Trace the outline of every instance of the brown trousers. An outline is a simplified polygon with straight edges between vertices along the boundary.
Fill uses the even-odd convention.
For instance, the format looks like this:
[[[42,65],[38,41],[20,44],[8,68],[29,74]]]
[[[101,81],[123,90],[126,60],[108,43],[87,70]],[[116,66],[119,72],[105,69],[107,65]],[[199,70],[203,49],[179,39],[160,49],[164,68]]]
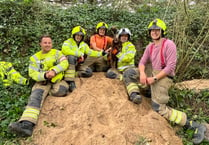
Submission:
[[[187,117],[185,113],[174,109],[165,105],[168,103],[170,96],[169,98],[168,91],[170,87],[171,87],[173,83],[172,79],[168,78],[169,77],[165,77],[161,79],[160,79],[150,86],[151,88],[151,99],[154,104],[157,104],[158,108],[158,113],[164,117],[168,120],[172,121],[182,126],[184,126],[186,123]],[[141,91],[139,90],[144,88],[143,85],[137,83],[135,83],[139,81],[139,72],[137,68],[133,69],[131,70],[133,71],[128,70],[126,70],[130,72],[126,72],[126,77],[123,78],[125,79],[124,81],[129,95],[133,92],[139,92]],[[154,76],[159,73],[159,71],[148,68],[146,71],[148,77],[149,76]],[[130,76],[131,78],[126,78]],[[128,73],[131,72],[130,74]]]
[[[19,121],[21,121],[26,120],[31,122],[35,124],[37,123],[38,117],[44,101],[48,94],[53,96],[62,97],[66,96],[67,95],[69,86],[68,85],[63,79],[62,81],[61,81],[57,83],[53,84],[49,82],[48,83],[38,82],[33,86],[31,94],[29,98],[28,103],[25,110],[24,111]]]
[[[82,70],[82,67],[87,68],[85,67],[89,67],[94,71],[99,72],[103,72],[108,71],[106,70],[110,67],[109,66],[107,62],[104,57],[105,56],[95,57],[87,56],[87,58],[86,58],[84,63],[82,64],[81,68]]]

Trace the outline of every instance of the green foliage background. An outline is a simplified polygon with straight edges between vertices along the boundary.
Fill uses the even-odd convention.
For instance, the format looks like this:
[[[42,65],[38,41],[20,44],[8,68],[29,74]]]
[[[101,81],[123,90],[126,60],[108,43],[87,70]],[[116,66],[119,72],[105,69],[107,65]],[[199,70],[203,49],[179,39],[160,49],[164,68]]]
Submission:
[[[208,47],[209,41],[208,37],[209,33],[209,12],[207,11],[208,3],[206,2],[191,6],[184,2],[181,3],[177,1],[171,2],[153,2],[153,6],[149,6],[147,1],[143,4],[135,5],[135,12],[131,12],[126,9],[116,9],[111,7],[85,4],[68,7],[52,5],[38,0],[12,1],[0,1],[0,60],[12,62],[16,70],[20,71],[23,76],[28,77],[27,70],[29,57],[40,49],[38,42],[39,38],[42,34],[48,34],[52,35],[54,48],[61,49],[62,43],[71,36],[71,29],[75,26],[80,25],[84,27],[87,31],[86,41],[88,42],[90,35],[94,33],[96,24],[101,21],[107,22],[109,28],[114,27],[120,28],[125,27],[129,28],[133,34],[131,40],[136,46],[137,50],[136,63],[139,59],[150,40],[147,34],[147,26],[152,19],[157,18],[163,19],[166,23],[168,28],[166,35],[176,43],[178,51],[178,60],[176,81],[181,81],[196,78],[208,78],[209,74],[209,53]],[[27,103],[27,99],[30,94],[30,88],[16,85],[8,90],[4,88],[0,85],[0,131],[0,144],[4,144],[8,142],[18,144],[18,140],[14,135],[7,133],[7,127],[9,123],[18,119]],[[208,91],[197,94],[186,90],[182,91],[175,89],[170,90],[172,98],[169,105],[186,112],[190,117],[200,121],[209,121],[208,117],[204,114],[208,114]],[[198,104],[200,102],[205,102],[198,107],[194,107],[194,103]],[[186,137],[185,145],[191,138]],[[112,35],[111,28],[107,34]],[[194,101],[189,101],[192,97]]]

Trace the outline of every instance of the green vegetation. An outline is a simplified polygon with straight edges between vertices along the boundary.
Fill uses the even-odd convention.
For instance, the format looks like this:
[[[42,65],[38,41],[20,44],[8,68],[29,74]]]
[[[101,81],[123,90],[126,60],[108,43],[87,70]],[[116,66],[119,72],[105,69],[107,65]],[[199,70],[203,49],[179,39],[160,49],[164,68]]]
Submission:
[[[18,139],[14,138],[15,137],[14,135],[7,132],[7,128],[9,123],[18,119],[22,113],[29,95],[30,95],[30,89],[29,89],[26,87],[25,87],[18,85],[15,84],[14,86],[7,88],[6,88],[2,86],[4,85],[0,84],[0,125],[0,131],[1,129],[0,136],[0,144],[8,143],[12,144],[10,143],[18,144]]]
[[[129,28],[133,34],[132,39],[138,51],[136,58],[137,63],[143,51],[150,40],[147,34],[147,26],[152,19],[156,18],[161,18],[167,23],[168,31],[168,37],[174,40],[178,49],[178,61],[176,82],[196,78],[207,78],[209,75],[209,52],[208,48],[209,40],[209,12],[207,8],[209,4],[207,1],[199,2],[195,5],[189,5],[185,2],[171,1],[153,2],[152,6],[146,5],[149,1],[142,3],[138,3],[134,5],[135,12],[126,11],[125,5],[121,4],[119,8],[115,8],[103,6],[83,4],[70,7],[65,7],[53,5],[37,0],[19,0],[15,1],[3,0],[0,3],[0,60],[9,61],[13,63],[15,68],[20,71],[23,76],[27,77],[28,60],[31,55],[39,50],[38,39],[43,34],[50,34],[53,38],[54,44],[54,48],[61,49],[63,41],[70,37],[72,28],[77,25],[83,26],[87,31],[86,41],[89,42],[89,36],[94,33],[96,24],[100,21],[104,21],[109,24],[109,28],[114,27],[120,28],[125,27]],[[7,90],[0,85],[0,131],[0,144],[18,144],[18,138],[7,132],[7,127],[9,123],[18,119],[22,112],[27,102],[30,91],[27,87],[15,85]],[[173,87],[170,92],[171,98],[170,105],[189,114],[189,117],[195,120],[205,122],[209,121],[208,104],[208,91],[204,91],[197,93],[187,90],[179,90]],[[181,129],[179,133],[182,137],[185,144],[191,143],[191,137],[184,134]],[[111,28],[108,33],[112,35]],[[116,0],[114,1],[116,5]]]
[[[139,138],[137,142],[136,141],[135,145],[149,145],[149,142],[153,142],[149,139],[145,138],[141,136],[139,137],[137,138]]]
[[[174,87],[172,88],[171,88],[169,92],[171,97],[169,104],[169,106],[171,106],[178,110],[180,110],[184,112],[189,116],[187,117],[195,121],[204,123],[209,122],[209,100],[208,98],[209,94],[209,90],[203,90],[199,92],[195,92],[194,90],[190,90],[184,89],[186,90],[180,90]],[[193,144],[191,140],[194,132],[191,130],[185,130],[182,128],[176,133],[183,138],[183,143],[186,145],[190,144],[192,145]],[[209,142],[204,142],[200,144],[203,145],[209,144],[207,143]]]

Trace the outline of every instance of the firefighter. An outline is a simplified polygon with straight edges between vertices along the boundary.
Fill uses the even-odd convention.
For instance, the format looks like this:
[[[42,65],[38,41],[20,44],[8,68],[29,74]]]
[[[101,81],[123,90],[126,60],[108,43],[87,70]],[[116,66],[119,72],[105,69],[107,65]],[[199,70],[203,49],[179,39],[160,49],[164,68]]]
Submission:
[[[13,63],[2,61],[0,61],[0,79],[3,83],[3,86],[7,87],[11,86],[14,82],[18,84],[24,85],[28,85],[29,83],[28,79],[27,79],[21,75],[18,71],[15,70],[12,64]]]
[[[107,77],[113,79],[117,78],[121,80],[122,80],[122,73],[127,69],[131,67],[135,67],[134,59],[136,52],[135,46],[130,42],[130,38],[132,34],[128,28],[123,28],[121,29],[120,29],[117,35],[118,38],[122,45],[118,48],[111,48],[112,50],[110,51],[113,56],[117,58],[117,68],[111,68],[107,71],[106,76]]]
[[[108,49],[112,44],[113,39],[111,37],[107,36],[108,25],[104,22],[99,22],[96,27],[96,33],[90,37],[90,48],[96,51],[101,51],[108,50]],[[107,61],[107,57],[103,57],[103,56],[95,58],[95,57],[88,56],[85,61],[83,65],[89,66],[91,67],[93,71],[98,72],[105,72],[109,69],[109,65]]]
[[[65,73],[65,79],[69,85],[69,91],[72,92],[76,87],[75,80],[76,74],[78,74],[78,76],[85,77],[91,77],[92,75],[92,69],[84,64],[85,63],[84,59],[84,55],[90,56],[95,58],[98,57],[106,55],[107,52],[103,50],[104,51],[95,51],[89,48],[88,44],[87,44],[83,41],[86,34],[86,33],[85,29],[80,26],[77,26],[73,28],[71,34],[71,38],[67,39],[63,44],[62,49],[63,54],[67,56],[69,64],[69,67]]]
[[[63,79],[64,72],[68,67],[68,63],[67,59],[61,52],[61,51],[54,49],[52,49],[52,40],[50,36],[45,36],[45,35],[40,38],[40,42],[41,50],[30,57],[29,72],[29,76],[36,82],[32,89],[32,91],[28,101],[28,103],[20,119],[16,122],[10,123],[9,127],[9,131],[16,134],[21,137],[27,137],[32,135],[33,129],[38,119],[42,105],[47,95],[49,94],[53,96],[62,97],[66,96],[68,92],[68,85]]]
[[[168,90],[171,86],[173,82],[173,78],[175,74],[175,70],[177,59],[177,52],[175,43],[171,40],[165,38],[166,30],[166,24],[160,19],[154,19],[148,26],[149,34],[153,42],[149,44],[146,48],[142,57],[140,61],[137,69],[132,68],[125,71],[123,76],[127,91],[131,100],[136,103],[141,103],[141,100],[135,102],[135,97],[140,95],[139,88],[145,85],[149,85],[151,88],[151,104],[153,109],[168,120],[185,127],[191,129],[195,130],[193,138],[193,143],[198,144],[202,142],[204,138],[205,130],[206,132],[206,127],[203,125],[193,121],[187,118],[187,115],[183,112],[177,110],[167,106],[168,100],[169,102]],[[146,73],[147,65],[150,61],[152,70],[150,74]],[[138,85],[138,80],[139,80],[141,85]]]

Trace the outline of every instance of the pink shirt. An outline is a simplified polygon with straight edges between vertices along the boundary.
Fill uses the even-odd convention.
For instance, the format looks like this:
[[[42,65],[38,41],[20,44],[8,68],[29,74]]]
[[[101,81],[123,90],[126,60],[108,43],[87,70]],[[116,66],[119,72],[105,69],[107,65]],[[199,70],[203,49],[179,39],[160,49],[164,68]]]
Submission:
[[[141,59],[139,63],[139,65],[145,65],[150,60],[152,64],[152,69],[155,70],[163,70],[166,74],[170,76],[174,76],[175,75],[175,71],[177,60],[177,54],[176,47],[175,43],[171,40],[167,39],[164,44],[163,53],[164,61],[166,66],[162,69],[161,58],[160,50],[162,46],[162,44],[154,45],[151,56],[150,55],[150,48],[153,43],[151,43],[147,46]]]

